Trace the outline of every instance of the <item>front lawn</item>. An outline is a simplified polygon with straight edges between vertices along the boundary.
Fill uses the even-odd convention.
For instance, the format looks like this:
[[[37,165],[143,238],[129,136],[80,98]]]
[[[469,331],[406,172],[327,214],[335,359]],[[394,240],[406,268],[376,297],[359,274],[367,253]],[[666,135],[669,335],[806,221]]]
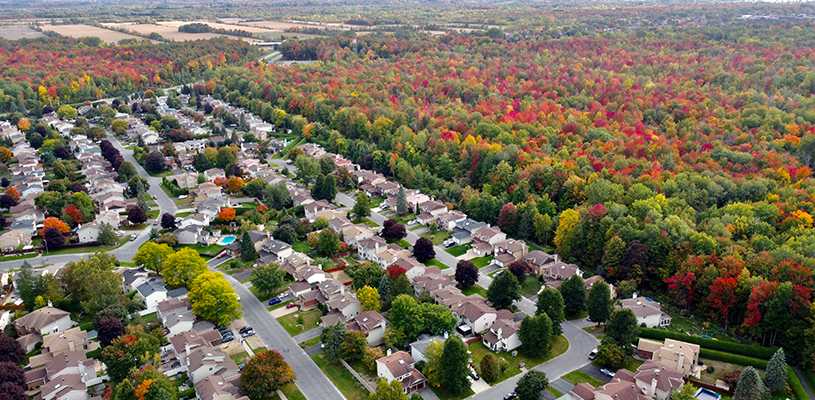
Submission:
[[[294,302],[296,300],[292,299],[287,301],[276,304],[272,306],[268,306],[267,309],[269,311],[284,307],[290,303]]]
[[[452,236],[452,232],[445,230],[438,230],[434,233],[427,232],[419,235],[419,236],[427,238],[431,240],[434,245],[440,245],[446,240]]]
[[[255,286],[248,287],[249,289],[255,296],[260,302],[267,304],[269,300],[275,297],[284,291],[288,289],[287,285],[285,285],[273,292],[268,294],[260,294]]]
[[[174,214],[176,218],[184,218],[188,216],[193,214],[193,212],[181,212],[181,213]]]
[[[438,260],[434,258],[424,263],[427,266],[436,266],[440,268],[440,270],[448,269],[449,267]]]
[[[195,200],[194,197],[190,196],[187,197],[183,199],[175,200],[174,201],[175,205],[180,206],[186,205],[191,203]]]
[[[60,255],[71,254],[86,253],[90,253],[102,251],[109,251],[114,249],[128,242],[129,240],[129,236],[125,236],[124,238],[119,239],[118,245],[114,246],[99,246],[81,247],[61,249],[48,251],[47,253],[43,253],[43,256]],[[6,261],[8,259],[2,259],[2,261]]]
[[[562,377],[565,380],[573,384],[583,383],[587,383],[595,387],[604,386],[606,383],[581,371],[577,370],[571,372],[570,372]]]
[[[360,222],[365,224],[372,228],[376,228],[380,226],[379,225],[373,221],[368,218],[362,218],[360,221]]]
[[[518,350],[517,356],[513,357],[511,353],[505,352],[496,353],[490,350],[480,341],[474,343],[468,346],[474,364],[478,365],[480,361],[487,353],[491,353],[504,359],[509,363],[505,373],[499,377],[498,382],[505,380],[520,373],[520,367],[523,363],[525,369],[530,369],[535,366],[552,359],[568,351],[569,343],[562,335],[556,337],[547,356],[531,357],[524,355],[522,351]]]
[[[356,380],[347,369],[338,362],[329,362],[323,358],[323,354],[319,353],[311,357],[314,362],[342,393],[348,399],[365,399],[369,397],[369,392],[363,387],[361,383]]]
[[[316,309],[304,312],[297,312],[276,318],[291,336],[295,336],[299,334],[315,328],[319,325],[321,316],[322,316],[320,311]],[[298,318],[301,314],[303,318],[303,325],[298,325]]]
[[[455,257],[458,257],[466,253],[471,247],[471,243],[467,243],[465,244],[459,245],[451,247],[445,250],[447,251],[447,252]]]
[[[285,395],[288,400],[307,400],[307,399],[296,385],[297,384],[291,384],[284,386],[280,391]]]
[[[436,396],[441,400],[460,400],[465,399],[476,394],[474,392],[469,386],[466,391],[459,395],[452,395],[442,388],[431,387],[431,389]]]
[[[395,242],[395,243],[400,246],[406,249],[410,247],[412,245],[404,239],[401,239]]]
[[[297,252],[304,253],[304,254],[310,251],[310,249],[307,243],[302,241],[297,241],[299,242],[295,242],[292,246],[293,250]]]
[[[479,257],[471,259],[470,261],[474,263],[478,268],[482,268],[490,264],[494,257],[490,256],[486,256],[484,257]]]
[[[321,342],[321,337],[317,336],[319,337],[316,337],[300,343],[300,347],[304,349],[317,344]]]
[[[485,298],[487,297],[487,289],[483,288],[476,284],[474,284],[474,285],[467,288],[461,290],[462,294],[466,295],[464,296],[469,296],[476,293],[480,295]]]
[[[541,284],[537,276],[533,275],[529,275],[521,284],[521,292],[524,297],[529,297],[537,294],[541,287]]]
[[[38,253],[34,252],[34,253],[27,254],[15,256],[0,257],[0,262],[16,260],[33,258],[38,256]]]

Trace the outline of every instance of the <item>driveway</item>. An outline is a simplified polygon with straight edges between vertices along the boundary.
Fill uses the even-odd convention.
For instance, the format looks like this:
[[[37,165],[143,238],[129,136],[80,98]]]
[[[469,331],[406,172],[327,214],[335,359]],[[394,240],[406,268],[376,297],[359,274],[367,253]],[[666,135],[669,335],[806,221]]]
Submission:
[[[485,391],[490,389],[490,385],[485,381],[481,379],[474,381],[470,379],[471,384],[471,388],[473,392],[477,394]]]

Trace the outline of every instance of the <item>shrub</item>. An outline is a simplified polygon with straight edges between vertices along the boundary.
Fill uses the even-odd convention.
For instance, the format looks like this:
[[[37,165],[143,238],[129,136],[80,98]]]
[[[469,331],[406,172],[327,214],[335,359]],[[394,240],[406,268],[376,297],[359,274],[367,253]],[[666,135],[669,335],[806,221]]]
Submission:
[[[752,366],[759,369],[767,369],[767,361],[762,359],[719,351],[702,348],[700,351],[700,357],[745,366]]]
[[[787,366],[787,372],[789,387],[798,399],[805,399],[809,397],[809,396],[802,383],[791,367]]]
[[[748,345],[737,343],[727,342],[679,333],[671,332],[665,330],[648,328],[639,328],[639,337],[664,341],[666,338],[670,338],[700,345],[704,349],[714,350],[769,360],[778,349],[778,347],[765,347],[757,345]]]

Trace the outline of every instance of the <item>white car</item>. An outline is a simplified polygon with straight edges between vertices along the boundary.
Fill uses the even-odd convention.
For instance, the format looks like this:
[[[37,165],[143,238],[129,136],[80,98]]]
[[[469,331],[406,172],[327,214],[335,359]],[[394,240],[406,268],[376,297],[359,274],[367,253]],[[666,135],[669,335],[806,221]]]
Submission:
[[[187,195],[181,195],[177,198],[182,199],[184,199],[188,197]]]

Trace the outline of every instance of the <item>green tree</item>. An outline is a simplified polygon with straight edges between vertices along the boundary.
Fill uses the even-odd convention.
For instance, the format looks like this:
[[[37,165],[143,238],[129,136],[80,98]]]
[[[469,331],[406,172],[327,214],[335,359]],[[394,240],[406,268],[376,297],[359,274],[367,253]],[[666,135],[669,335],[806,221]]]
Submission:
[[[564,300],[564,311],[567,316],[574,316],[579,314],[585,310],[586,294],[585,288],[583,280],[579,275],[575,274],[562,282],[558,289]]]
[[[205,260],[200,257],[199,253],[190,248],[183,248],[173,254],[169,255],[164,262],[162,272],[167,284],[175,287],[186,286],[192,282],[196,277],[207,270],[207,265]]]
[[[159,244],[149,241],[144,243],[133,257],[133,261],[136,265],[143,266],[146,270],[154,271],[160,274],[164,263],[170,255],[174,253],[172,248],[165,244]]]
[[[599,346],[596,358],[597,362],[602,366],[616,371],[624,366],[626,359],[626,353],[621,347],[613,343],[607,343]]]
[[[414,318],[418,307],[418,303],[414,297],[406,294],[397,295],[391,304],[390,315],[391,328],[395,330],[403,332],[409,335],[415,323]]]
[[[545,288],[538,296],[536,307],[536,315],[540,315],[545,312],[549,317],[552,323],[552,335],[555,336],[562,334],[561,324],[565,321],[564,310],[564,301],[560,292],[551,288]]]
[[[341,246],[341,242],[339,236],[331,229],[323,229],[319,234],[318,249],[320,253],[326,256],[332,256],[339,251]]]
[[[687,382],[682,385],[680,389],[675,391],[671,395],[671,400],[693,400],[696,398],[695,395],[698,390],[699,389],[692,384]]]
[[[759,376],[758,372],[751,366],[747,366],[742,372],[737,383],[733,399],[740,400],[762,400],[767,398],[769,394],[767,389]]]
[[[396,380],[389,383],[385,378],[378,378],[377,381],[376,393],[369,393],[369,400],[408,400],[408,396],[402,392],[402,385],[400,381]]]
[[[604,344],[615,344],[624,350],[627,355],[631,355],[633,352],[632,345],[638,336],[637,318],[634,312],[627,308],[619,308],[613,312],[605,328],[606,335],[601,342]]]
[[[787,388],[787,363],[785,359],[785,354],[783,349],[779,348],[769,360],[763,381],[769,391],[773,393]]]
[[[77,118],[78,114],[77,110],[74,108],[68,105],[64,105],[59,107],[57,111],[57,116],[61,119],[70,119]]]
[[[296,378],[296,374],[286,362],[281,354],[274,350],[264,350],[250,359],[243,368],[240,375],[241,385],[241,391],[248,395],[253,400],[260,399],[275,393],[284,386],[295,382]]]
[[[586,306],[587,307],[589,320],[598,324],[598,325],[605,322],[610,318],[613,308],[611,294],[609,285],[606,282],[597,280],[593,283],[589,291]]]
[[[382,277],[385,276],[385,271],[378,265],[374,263],[369,263],[361,266],[353,272],[353,287],[357,290],[365,286],[370,286],[372,287],[381,281]],[[391,286],[391,294],[395,297],[396,295]]]
[[[278,265],[274,263],[270,263],[252,269],[250,280],[251,280],[253,286],[262,294],[267,295],[271,294],[284,285],[286,273],[284,270],[280,269]]]
[[[302,155],[295,158],[295,165],[297,168],[297,178],[301,180],[305,185],[309,186],[314,184],[320,175],[320,170],[318,161],[314,158]]]
[[[114,228],[110,224],[104,223],[101,226],[97,239],[100,244],[107,246],[112,246],[118,243],[118,237],[116,236]]]
[[[217,325],[227,325],[239,318],[244,314],[240,311],[241,305],[233,288],[221,273],[207,271],[200,274],[193,280],[188,295],[192,308],[193,313],[205,319],[212,321]]]
[[[602,266],[601,271],[596,271],[603,276],[607,276],[610,270],[614,275],[619,269],[623,253],[626,247],[626,243],[618,236],[616,235],[606,242],[604,249],[604,253],[602,259]]]
[[[63,278],[74,300],[79,301],[86,313],[93,314],[118,301],[121,290],[121,276],[114,272],[116,258],[105,252],[96,252],[77,262],[67,264]]]
[[[533,317],[527,316],[523,319],[518,333],[522,344],[522,349],[524,353],[533,357],[537,357],[547,355],[550,349],[552,336],[552,322],[548,315],[544,313]]]
[[[102,351],[100,359],[107,367],[107,372],[113,382],[120,382],[126,379],[130,375],[131,369],[140,367],[149,362],[153,362],[155,358],[160,356],[160,341],[158,337],[144,332],[138,328],[132,328],[128,333],[113,340],[109,346],[105,347]]]
[[[252,261],[256,260],[259,256],[255,248],[254,242],[252,240],[251,236],[248,231],[244,231],[241,240],[241,259],[247,261]]]
[[[357,195],[355,204],[350,213],[355,216],[356,219],[360,219],[368,217],[371,215],[370,206],[370,200],[368,196],[363,192],[361,192]]]
[[[345,337],[341,345],[341,352],[343,359],[352,362],[362,359],[368,346],[367,340],[365,334],[360,331],[350,330],[345,332]]]
[[[445,343],[437,339],[433,339],[427,347],[424,354],[427,360],[423,369],[422,372],[428,379],[428,385],[438,388],[443,385],[444,377],[443,375],[444,369],[442,365],[442,357]]]
[[[17,274],[17,281],[15,282],[15,286],[18,290],[21,298],[26,309],[30,311],[34,309],[35,299],[38,295],[36,288],[36,277],[34,273],[33,267],[25,260]]]
[[[549,381],[544,372],[534,370],[530,370],[519,380],[514,391],[517,393],[519,400],[539,400],[542,392],[549,386]]]
[[[397,193],[397,214],[401,216],[407,214],[408,210],[408,205],[406,197],[406,193],[404,187],[400,185],[399,189]]]
[[[345,339],[346,328],[344,324],[338,321],[335,325],[330,326],[324,329],[320,336],[323,347],[323,353],[326,359],[332,362],[335,362],[341,358],[342,354],[341,346]]]
[[[469,388],[470,384],[468,379],[469,371],[468,363],[469,357],[466,346],[458,336],[453,335],[446,340],[444,346],[440,362],[442,368],[443,384],[448,392],[455,395],[461,394]]]
[[[497,309],[505,309],[512,305],[513,301],[521,300],[520,284],[514,274],[510,273],[503,273],[493,280],[487,292],[487,298]]]
[[[380,306],[380,295],[377,290],[369,286],[364,286],[357,291],[357,297],[360,303],[362,311],[378,311]]]
[[[225,146],[218,149],[216,159],[216,166],[223,169],[237,161],[236,155],[234,150],[229,147]]]
[[[491,353],[486,353],[482,358],[479,365],[481,378],[483,378],[486,382],[491,384],[495,382],[499,378],[500,374],[500,367],[499,362],[497,359],[498,357]]]
[[[115,390],[112,396],[112,400],[132,400],[136,398],[135,390],[131,381],[126,379],[115,386]]]

